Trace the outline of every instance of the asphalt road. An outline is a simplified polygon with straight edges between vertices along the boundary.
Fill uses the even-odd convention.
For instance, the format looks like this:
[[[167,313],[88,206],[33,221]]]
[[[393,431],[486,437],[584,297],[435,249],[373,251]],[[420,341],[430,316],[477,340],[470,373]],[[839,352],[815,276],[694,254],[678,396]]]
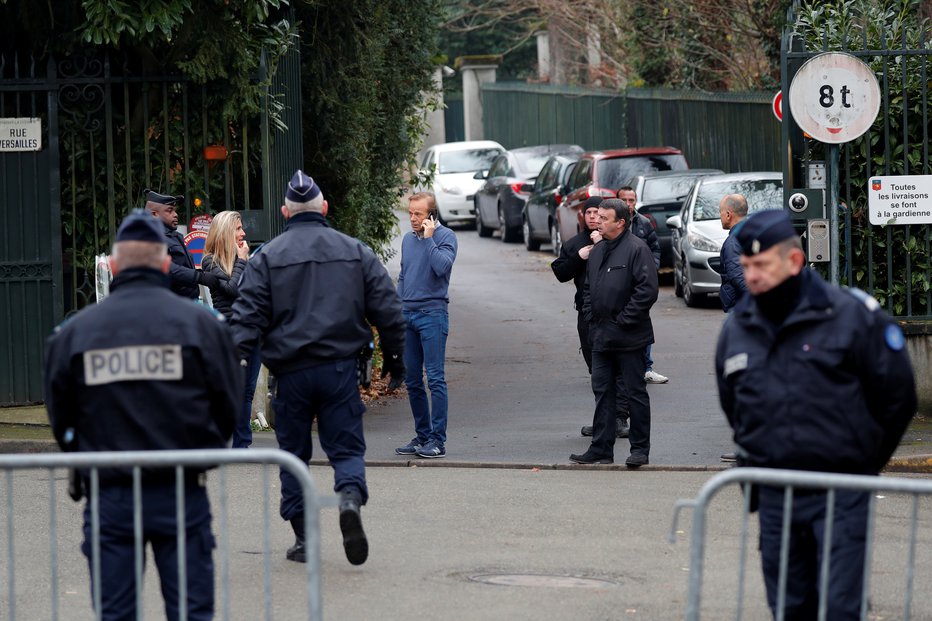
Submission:
[[[496,237],[481,240],[473,229],[455,229],[460,249],[452,273],[450,293],[450,325],[446,369],[450,403],[446,459],[461,462],[500,462],[544,465],[569,463],[568,455],[585,451],[589,440],[580,436],[580,426],[591,424],[594,405],[587,369],[579,351],[572,283],[559,283],[548,267],[553,258],[547,245],[537,252],[528,252],[522,244],[504,244]],[[652,417],[650,464],[672,466],[720,466],[719,454],[732,450],[730,431],[718,406],[713,371],[713,348],[724,314],[716,308],[691,309],[674,296],[672,286],[663,286],[652,314],[656,339],[653,352],[655,370],[671,378],[669,384],[649,386]],[[406,460],[393,450],[414,437],[413,424],[406,397],[371,405],[366,420],[367,460]],[[394,278],[400,270],[400,238],[393,241],[398,253],[387,266]],[[616,463],[622,463],[630,450],[626,439],[616,443]],[[258,433],[256,446],[274,446],[274,439]],[[404,232],[411,230],[405,218],[400,223]]]

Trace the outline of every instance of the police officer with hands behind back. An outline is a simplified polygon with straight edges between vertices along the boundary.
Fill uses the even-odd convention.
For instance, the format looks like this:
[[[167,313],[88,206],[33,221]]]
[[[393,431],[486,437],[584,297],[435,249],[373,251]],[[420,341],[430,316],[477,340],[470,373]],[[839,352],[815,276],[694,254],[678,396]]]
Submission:
[[[182,234],[177,231],[178,219],[176,207],[184,202],[184,196],[163,195],[151,190],[145,190],[146,198],[146,210],[161,221],[164,228],[164,235],[171,261],[169,275],[172,291],[184,297],[195,299],[199,297],[198,285],[203,285],[209,288],[218,286],[218,279],[215,275],[196,269],[193,260],[188,252]]]
[[[881,310],[877,301],[860,291],[829,285],[807,267],[799,238],[784,210],[768,210],[749,216],[735,234],[743,255],[740,259],[749,294],[741,297],[726,319],[719,338],[715,363],[721,405],[734,432],[739,465],[869,475],[876,475],[891,457],[916,409],[917,401],[913,374],[900,327]],[[836,490],[827,599],[828,620],[860,620],[869,492]],[[817,618],[819,597],[818,587],[827,509],[825,491],[793,489],[785,610],[786,621]],[[775,615],[778,593],[784,497],[783,488],[759,487],[757,504],[760,514],[760,546],[768,603]]]
[[[312,452],[311,424],[316,416],[320,442],[335,472],[335,489],[341,496],[339,519],[346,556],[354,566],[364,563],[368,555],[368,543],[362,527],[360,508],[368,499],[364,462],[365,448],[362,417],[365,410],[358,391],[356,357],[372,338],[371,325],[378,329],[384,356],[383,375],[396,380],[406,374],[403,361],[405,327],[400,300],[385,267],[365,244],[330,228],[325,218],[329,206],[316,183],[299,169],[289,183],[281,211],[287,222],[284,231],[257,251],[248,264],[233,309],[234,338],[244,359],[261,342],[261,359],[277,379],[277,391],[273,403],[276,414],[275,432],[280,448],[309,463]],[[281,518],[291,522],[297,540],[285,555],[290,560],[306,563],[303,493],[292,474],[282,471]]]
[[[170,292],[167,274],[170,262],[161,225],[140,210],[125,219],[118,230],[110,262],[114,275],[110,295],[100,303],[80,312],[57,329],[47,342],[44,384],[46,405],[55,438],[64,451],[96,451],[224,448],[231,436],[243,388],[243,375],[229,331],[220,315]],[[136,590],[143,586],[135,583],[133,482],[130,469],[100,469],[99,507],[102,620],[136,619]],[[169,620],[178,619],[178,557],[174,468],[144,470],[142,474],[142,537],[151,544]],[[184,505],[186,509],[187,619],[203,621],[213,618],[214,598],[211,516],[202,470],[185,470]],[[84,553],[93,569],[90,502],[84,512]],[[151,322],[153,308],[158,310],[160,322]]]

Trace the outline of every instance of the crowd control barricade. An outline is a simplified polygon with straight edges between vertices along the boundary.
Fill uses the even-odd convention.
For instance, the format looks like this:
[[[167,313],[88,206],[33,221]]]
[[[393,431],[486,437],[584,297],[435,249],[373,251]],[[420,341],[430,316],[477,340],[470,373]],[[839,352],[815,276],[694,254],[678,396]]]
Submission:
[[[282,603],[287,602],[287,619],[322,620],[320,573],[320,508],[339,504],[336,497],[318,495],[307,465],[294,456],[278,449],[220,449],[200,450],[98,452],[0,456],[6,515],[0,524],[6,530],[0,548],[5,547],[5,593],[0,594],[0,618],[11,621],[43,618],[52,620],[82,618],[100,619],[100,470],[120,467],[132,471],[137,619],[144,619],[144,603],[149,611],[145,618],[164,618],[161,596],[156,586],[159,582],[155,567],[149,567],[143,580],[142,499],[142,469],[156,467],[174,469],[177,523],[185,523],[185,467],[210,467],[207,476],[216,545],[215,553],[215,619],[273,619],[273,583],[280,583],[282,575],[273,575],[272,562],[297,570],[300,566],[283,560],[285,549],[293,540],[290,527],[278,518],[277,503],[279,494],[277,466],[290,472],[300,484],[304,496],[307,557],[306,575],[281,594],[276,589],[275,612],[281,618]],[[178,551],[179,619],[187,621],[187,579],[184,528],[177,530]],[[89,502],[91,532],[93,587],[88,600],[88,563],[78,549],[82,533],[84,503]],[[231,580],[231,547],[261,549],[244,557],[252,563],[247,570],[250,584],[243,584],[243,576]],[[77,467],[87,473],[86,501],[73,503],[67,493],[68,472]],[[248,597],[249,602],[262,610],[245,610],[242,601],[231,603],[231,594],[242,600]],[[287,544],[272,547],[272,528],[279,539],[287,531]],[[253,483],[261,489],[261,498],[251,493]],[[231,489],[241,496],[232,507]],[[258,567],[257,554],[262,555],[261,576]],[[306,585],[305,599],[297,585]]]
[[[692,528],[689,555],[687,604],[685,616],[686,621],[699,621],[709,526],[722,530],[720,524],[710,521],[710,502],[726,487],[737,485],[742,492],[737,565],[735,620],[760,617],[752,613],[746,616],[746,576],[761,575],[761,563],[752,564],[749,575],[747,564],[749,531],[756,528],[756,520],[749,520],[752,485],[764,485],[784,489],[784,499],[777,601],[775,615],[777,621],[783,621],[789,550],[790,516],[794,490],[826,490],[826,521],[822,560],[818,569],[819,583],[818,620],[823,621],[827,618],[826,585],[828,581],[836,491],[843,490],[870,492],[867,524],[865,561],[860,619],[894,618],[906,621],[912,618],[928,618],[928,612],[917,614],[918,599],[914,599],[914,579],[917,572],[917,551],[929,551],[929,528],[920,531],[921,504],[927,515],[932,512],[932,480],[840,474],[757,468],[733,468],[714,476],[705,483],[695,499],[680,500],[675,504],[670,539],[671,544],[675,542],[681,509],[692,508]],[[884,594],[897,599],[903,606],[891,616],[868,617],[872,578],[881,575],[885,581]],[[878,549],[887,552],[888,541],[876,531],[882,522],[886,535],[892,530],[900,534],[902,553],[890,554],[895,560],[884,559],[884,570],[871,569]],[[884,515],[878,517],[877,499],[887,499],[890,495],[903,500],[895,509],[885,507]],[[892,528],[885,527],[888,520],[897,521]],[[731,506],[725,510],[737,512],[738,506]],[[928,553],[921,558],[928,565]],[[724,618],[720,611],[714,618]],[[889,569],[897,563],[896,572]]]

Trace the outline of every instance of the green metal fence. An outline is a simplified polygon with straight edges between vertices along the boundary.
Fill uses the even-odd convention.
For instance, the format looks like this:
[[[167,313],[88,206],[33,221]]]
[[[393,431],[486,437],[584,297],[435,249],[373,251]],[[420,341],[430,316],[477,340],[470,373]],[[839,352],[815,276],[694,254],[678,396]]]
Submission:
[[[589,150],[613,148],[626,146],[625,125],[625,100],[621,93],[611,91],[519,83],[485,83],[481,88],[483,111],[483,128],[487,138],[496,140],[508,148],[544,144],[577,144]]]
[[[877,119],[865,135],[841,146],[839,158],[840,283],[861,288],[875,297],[895,318],[928,321],[932,318],[932,224],[872,226],[868,212],[868,185],[873,175],[931,175],[932,167],[929,150],[930,126],[929,105],[930,65],[932,50],[929,31],[908,20],[908,14],[849,14],[846,19],[822,23],[809,21],[831,10],[814,3],[810,14],[800,2],[793,2],[782,44],[783,90],[788,94],[793,77],[805,61],[826,51],[849,53],[867,63],[876,75],[881,91],[881,108]],[[782,139],[786,188],[806,188],[809,163],[828,160],[828,146],[804,136],[794,120],[788,105],[784,110],[785,127]],[[859,10],[877,10],[867,4]]]
[[[485,136],[500,142],[508,148],[546,143],[567,143],[578,144],[588,150],[646,146],[672,146],[682,149],[692,167],[717,168],[730,172],[758,170],[780,170],[780,123],[772,113],[771,102],[775,93],[709,93],[694,91],[631,89],[621,92],[570,87],[519,83],[490,83],[482,85],[482,94]]]
[[[263,241],[281,229],[281,193],[289,176],[302,162],[300,107],[299,51],[294,47],[279,63],[262,114],[234,119],[224,118],[222,104],[208,86],[195,84],[183,76],[149,75],[125,61],[112,62],[110,58],[75,56],[39,62],[35,59],[0,56],[0,117],[34,117],[41,120],[43,150],[30,153],[0,153],[0,195],[3,227],[0,251],[0,406],[40,402],[43,340],[64,316],[94,302],[93,256],[108,252],[118,223],[131,208],[144,206],[144,188],[186,196],[179,223],[187,224],[193,215],[232,209],[241,211],[250,241]],[[269,112],[269,99],[283,104],[279,117],[286,129],[275,126]]]
[[[632,146],[673,146],[681,149],[693,168],[716,168],[729,172],[764,171],[781,170],[780,157],[780,123],[772,112],[771,104],[774,93],[751,92],[745,93],[711,93],[691,91],[668,90],[628,89],[626,93],[627,105],[627,145]]]

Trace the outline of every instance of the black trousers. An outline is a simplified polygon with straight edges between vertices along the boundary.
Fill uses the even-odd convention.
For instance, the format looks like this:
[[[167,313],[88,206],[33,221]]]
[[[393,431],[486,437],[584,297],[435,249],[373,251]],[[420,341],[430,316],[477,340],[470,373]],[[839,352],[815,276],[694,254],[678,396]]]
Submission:
[[[827,618],[831,621],[854,621],[860,619],[869,493],[838,489],[836,493],[827,592]],[[826,524],[826,493],[796,490],[791,511],[787,581],[784,617],[786,621],[815,621],[818,611],[819,581]],[[768,604],[775,617],[777,608],[784,495],[783,489],[761,486],[759,493],[760,547]]]
[[[580,348],[590,374],[592,374],[592,349],[589,340],[589,323],[585,320],[581,311],[578,311],[577,322],[577,328],[580,344]],[[624,389],[623,384],[619,378],[616,390],[616,406],[617,416],[626,419],[628,418],[628,406],[626,393]]]
[[[593,437],[591,449],[600,456],[613,457],[615,439],[618,393],[623,393],[627,398],[630,423],[629,441],[632,453],[650,454],[650,405],[645,378],[645,365],[644,348],[631,351],[592,351],[592,386],[596,401],[596,406],[593,421]]]

